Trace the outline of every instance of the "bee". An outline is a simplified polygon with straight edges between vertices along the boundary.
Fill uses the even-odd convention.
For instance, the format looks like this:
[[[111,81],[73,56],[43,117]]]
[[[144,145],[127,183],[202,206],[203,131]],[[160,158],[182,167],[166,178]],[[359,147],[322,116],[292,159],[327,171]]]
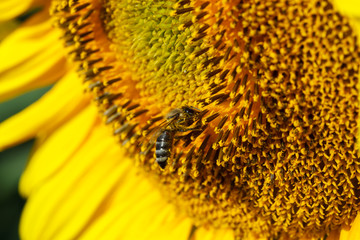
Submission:
[[[156,146],[155,151],[156,161],[163,170],[167,164],[168,157],[171,157],[171,152],[174,138],[177,132],[184,132],[198,129],[190,126],[197,120],[199,116],[200,110],[193,107],[185,106],[179,109],[173,109],[167,114],[165,122],[160,126],[158,133],[159,134],[156,141]]]

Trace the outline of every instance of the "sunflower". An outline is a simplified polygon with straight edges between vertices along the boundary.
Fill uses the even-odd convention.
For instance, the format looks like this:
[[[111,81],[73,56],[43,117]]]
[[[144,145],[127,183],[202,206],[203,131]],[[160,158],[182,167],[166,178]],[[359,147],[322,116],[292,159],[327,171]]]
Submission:
[[[0,3],[1,21],[9,20],[35,7],[42,8],[1,42],[0,84],[0,100],[4,101],[26,91],[51,84],[55,85],[38,101],[0,125],[0,151],[29,139],[36,138],[32,155],[20,181],[19,192],[28,199],[21,218],[20,233],[22,239],[317,239],[360,239],[360,225],[360,158],[358,142],[358,86],[360,51],[356,33],[359,4],[353,1],[341,2],[307,0],[231,1],[183,0],[179,1],[103,0],[83,0],[23,1],[11,0]]]

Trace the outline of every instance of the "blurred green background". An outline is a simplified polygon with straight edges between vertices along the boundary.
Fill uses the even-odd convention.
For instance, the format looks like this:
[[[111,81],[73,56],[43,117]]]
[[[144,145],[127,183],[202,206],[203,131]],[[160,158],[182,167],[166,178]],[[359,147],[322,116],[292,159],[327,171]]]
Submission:
[[[25,200],[20,197],[18,193],[18,182],[21,174],[25,166],[34,141],[29,141],[0,153],[0,228],[0,239],[5,240],[12,240],[19,239],[18,234],[18,225],[21,212],[25,202]],[[50,87],[35,90],[27,93],[21,96],[3,103],[0,103],[0,123],[9,117],[15,114],[23,109],[33,102],[40,98],[44,93],[50,89]],[[1,137],[7,137],[5,136],[0,136]]]

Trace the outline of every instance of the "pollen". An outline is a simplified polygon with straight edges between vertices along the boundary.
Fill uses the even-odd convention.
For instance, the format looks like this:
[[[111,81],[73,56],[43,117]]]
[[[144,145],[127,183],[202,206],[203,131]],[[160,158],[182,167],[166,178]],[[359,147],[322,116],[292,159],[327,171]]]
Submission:
[[[64,31],[64,43],[69,50],[69,56],[77,67],[87,92],[92,94],[102,116],[121,146],[126,148],[140,171],[151,179],[168,200],[193,219],[194,225],[233,229],[236,237],[245,238],[250,236],[281,239],[323,238],[341,227],[350,226],[360,207],[360,163],[357,139],[358,131],[358,83],[360,56],[357,38],[348,19],[340,14],[328,0],[215,1],[199,0],[166,1],[118,0],[56,0],[50,13],[56,17],[55,25]],[[189,130],[176,133],[167,166],[163,171],[156,163],[154,137],[166,121],[167,113],[185,106],[199,109],[198,118]]]

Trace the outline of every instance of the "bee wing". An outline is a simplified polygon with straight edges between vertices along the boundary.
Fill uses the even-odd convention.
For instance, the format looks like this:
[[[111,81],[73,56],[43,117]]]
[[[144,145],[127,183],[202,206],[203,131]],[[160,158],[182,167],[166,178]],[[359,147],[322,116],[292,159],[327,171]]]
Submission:
[[[155,144],[157,139],[161,133],[163,128],[163,126],[162,128],[159,124],[159,126],[153,129],[152,132],[151,136],[149,140],[150,145],[151,144]],[[164,126],[167,124],[163,125]]]
[[[173,109],[165,116],[167,120],[170,120],[178,117],[182,112],[182,110],[177,108],[175,109]]]
[[[166,120],[162,122],[162,123],[155,127],[147,130],[149,132],[143,137],[145,137],[141,144],[141,147],[145,149],[140,152],[140,153],[144,155],[147,155],[148,153],[154,146],[158,137],[161,133],[161,129],[163,129],[165,125],[166,127],[167,122]],[[150,138],[149,136],[150,134]]]
[[[155,144],[157,139],[163,130],[164,130],[171,124],[176,120],[173,118],[169,120],[164,120],[160,125],[156,127],[151,130],[152,133],[150,138],[149,141],[151,144]]]

